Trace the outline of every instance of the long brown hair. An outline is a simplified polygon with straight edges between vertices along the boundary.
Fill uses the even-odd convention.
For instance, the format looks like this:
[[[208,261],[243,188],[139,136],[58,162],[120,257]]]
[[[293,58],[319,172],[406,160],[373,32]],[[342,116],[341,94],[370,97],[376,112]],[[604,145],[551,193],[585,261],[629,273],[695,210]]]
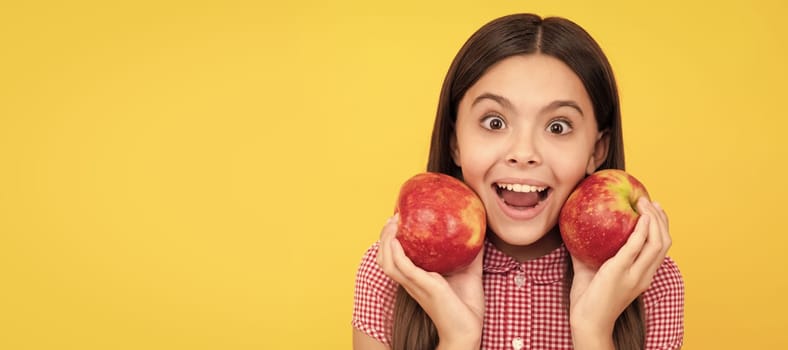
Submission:
[[[599,46],[587,32],[575,23],[560,17],[541,18],[532,14],[515,14],[496,19],[486,24],[473,34],[459,51],[451,65],[442,86],[432,137],[427,170],[448,174],[461,179],[461,171],[451,159],[450,141],[455,129],[458,105],[467,90],[494,64],[507,57],[539,53],[557,58],[570,67],[583,83],[592,103],[599,130],[606,132],[609,142],[607,157],[598,169],[616,168],[624,170],[625,164],[618,90],[610,64]],[[401,286],[397,292],[392,328],[392,350],[434,349],[438,343],[438,335],[435,326],[420,306]],[[613,338],[617,349],[643,349],[645,342],[645,325],[641,303],[638,298],[628,306],[615,323]],[[573,272],[570,259],[565,280],[565,299],[568,307],[568,294],[571,287]]]

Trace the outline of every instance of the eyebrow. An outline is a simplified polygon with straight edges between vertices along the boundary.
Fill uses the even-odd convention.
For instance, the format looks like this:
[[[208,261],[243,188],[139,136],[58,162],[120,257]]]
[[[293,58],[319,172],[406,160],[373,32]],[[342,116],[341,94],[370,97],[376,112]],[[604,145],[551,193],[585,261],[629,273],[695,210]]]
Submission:
[[[575,101],[571,100],[557,100],[552,102],[546,106],[542,108],[540,112],[544,112],[550,110],[554,110],[563,107],[569,107],[573,108],[579,112],[582,118],[584,115],[583,111],[580,107]]]
[[[513,109],[512,103],[506,98],[500,95],[489,93],[483,93],[475,98],[471,105],[471,107],[486,99],[492,100],[507,109]]]
[[[492,100],[507,109],[514,109],[512,104],[510,100],[503,96],[490,93],[483,93],[475,98],[471,105],[471,107],[486,99]],[[554,110],[563,107],[568,107],[573,108],[579,112],[581,116],[584,116],[583,110],[580,107],[575,101],[571,100],[555,100],[540,110],[540,114],[550,110]]]

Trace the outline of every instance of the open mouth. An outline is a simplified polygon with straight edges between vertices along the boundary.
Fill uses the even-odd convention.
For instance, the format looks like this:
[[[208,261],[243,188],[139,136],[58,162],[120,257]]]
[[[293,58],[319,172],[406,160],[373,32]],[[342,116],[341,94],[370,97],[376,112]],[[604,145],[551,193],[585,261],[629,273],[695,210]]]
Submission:
[[[547,198],[551,192],[551,188],[546,186],[543,187],[519,184],[494,183],[493,188],[497,194],[507,206],[517,210],[525,210],[534,208]]]

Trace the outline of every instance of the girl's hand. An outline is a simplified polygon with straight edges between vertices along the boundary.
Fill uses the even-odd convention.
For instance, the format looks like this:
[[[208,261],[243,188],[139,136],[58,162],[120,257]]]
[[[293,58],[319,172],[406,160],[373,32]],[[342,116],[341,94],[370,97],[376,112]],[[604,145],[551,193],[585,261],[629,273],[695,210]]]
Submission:
[[[434,272],[428,272],[414,265],[404,252],[401,245],[395,237],[400,216],[397,214],[386,223],[381,233],[380,246],[377,257],[378,263],[386,274],[401,285],[419,304],[433,321],[437,329],[440,340],[439,348],[471,348],[478,349],[480,345],[484,313],[484,299],[482,281],[482,267],[483,249],[469,266],[446,277]]]
[[[572,257],[574,269],[574,277],[570,297],[570,320],[575,348],[579,349],[588,344],[588,348],[612,347],[612,333],[615,321],[628,305],[648,288],[654,275],[662,263],[671,244],[671,240],[668,229],[668,217],[659,205],[641,196],[636,206],[641,215],[632,234],[618,253],[607,261],[596,271]]]

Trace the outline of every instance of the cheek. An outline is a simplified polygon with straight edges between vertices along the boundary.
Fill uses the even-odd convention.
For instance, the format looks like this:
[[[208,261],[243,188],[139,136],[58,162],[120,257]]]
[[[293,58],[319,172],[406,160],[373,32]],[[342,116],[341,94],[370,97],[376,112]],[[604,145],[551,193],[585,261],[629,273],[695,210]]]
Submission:
[[[573,164],[567,164],[567,166],[557,172],[558,179],[561,184],[560,189],[556,189],[556,195],[562,201],[566,200],[574,189],[586,176],[586,168],[583,166],[578,166],[578,162]]]
[[[490,158],[485,156],[483,152],[477,152],[463,152],[461,157],[462,165],[461,169],[466,182],[477,181],[481,180],[491,164],[488,160]]]
[[[457,146],[459,150],[459,156],[463,170],[463,172],[468,171],[476,172],[481,168],[488,166],[494,157],[494,148],[493,144],[484,138],[467,131],[463,132],[460,132],[457,138]]]
[[[462,150],[460,157],[462,164],[461,169],[464,181],[476,191],[478,192],[483,189],[484,186],[485,176],[494,165],[496,161],[496,157],[495,154],[490,147],[476,147],[474,148],[467,148]]]
[[[585,177],[587,164],[589,158],[581,153],[583,152],[568,152],[564,149],[556,148],[552,150],[552,154],[545,155],[545,159],[550,159],[554,174],[561,183],[572,186],[576,184]]]

